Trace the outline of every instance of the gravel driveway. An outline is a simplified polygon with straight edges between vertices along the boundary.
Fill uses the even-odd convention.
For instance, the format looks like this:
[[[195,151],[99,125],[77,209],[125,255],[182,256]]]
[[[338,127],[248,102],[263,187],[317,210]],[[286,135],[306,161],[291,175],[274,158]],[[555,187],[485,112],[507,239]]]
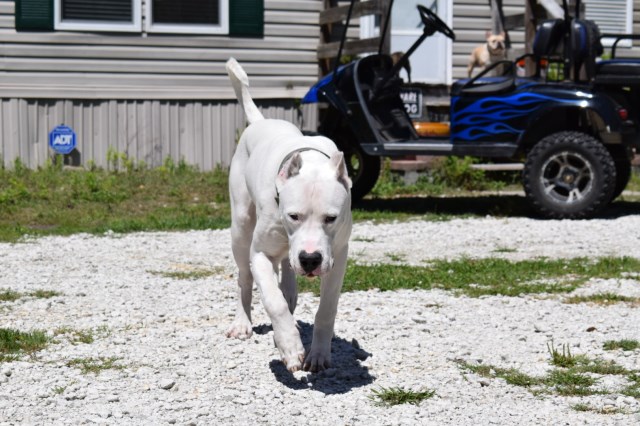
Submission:
[[[31,357],[0,364],[0,424],[107,424],[146,425],[175,424],[218,425],[222,424],[401,425],[533,425],[550,424],[631,425],[640,423],[640,400],[614,393],[584,397],[564,397],[551,394],[535,395],[502,379],[481,377],[462,370],[457,361],[515,368],[535,376],[550,370],[547,342],[569,344],[573,353],[614,360],[626,368],[640,370],[640,351],[603,351],[604,340],[640,339],[640,308],[627,304],[605,306],[561,303],[561,296],[491,297],[473,298],[457,297],[442,291],[413,291],[344,293],[340,303],[333,346],[334,368],[320,374],[288,373],[278,359],[269,322],[256,294],[254,310],[255,335],[248,341],[227,340],[223,334],[233,317],[235,303],[235,266],[231,257],[229,230],[213,231],[38,238],[15,244],[0,244],[0,290],[10,289],[26,295],[36,290],[55,290],[61,294],[48,299],[26,296],[12,302],[0,302],[0,327],[23,330],[42,329],[55,336],[54,343]],[[447,222],[357,223],[352,236],[351,257],[360,262],[402,262],[419,265],[433,258],[504,257],[516,260],[536,257],[629,256],[640,258],[640,214],[605,220],[573,221],[540,221],[527,218],[456,219]],[[434,389],[436,396],[417,405],[378,406],[369,398],[376,389],[401,386],[413,390]],[[640,280],[635,274],[624,280],[593,280],[577,292],[609,292],[640,297]],[[318,299],[310,294],[301,294],[296,312],[307,344]],[[201,270],[216,272],[211,276],[188,280],[169,276],[169,272],[196,273]],[[91,362],[115,364],[98,372],[83,372],[81,364]],[[578,411],[571,407],[581,402],[614,414]],[[599,385],[616,388],[615,377]],[[78,336],[91,334],[93,342],[83,343]]]

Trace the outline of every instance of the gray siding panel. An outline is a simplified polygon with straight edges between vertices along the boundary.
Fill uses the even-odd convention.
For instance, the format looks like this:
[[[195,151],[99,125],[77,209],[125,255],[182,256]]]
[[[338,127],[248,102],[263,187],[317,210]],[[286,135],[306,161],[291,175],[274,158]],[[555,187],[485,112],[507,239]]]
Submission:
[[[253,96],[262,99],[301,97],[316,79],[318,74],[316,50],[319,38],[318,14],[323,5],[321,0],[303,0],[293,1],[265,0],[265,36],[261,38],[234,38],[224,35],[219,35],[98,33],[64,31],[44,32],[16,32],[13,27],[14,4],[10,1],[0,1],[0,80],[0,92],[8,96],[25,98],[126,99],[147,98],[150,92],[138,80],[147,78],[154,79],[154,99],[182,99],[180,92],[183,85],[192,87],[206,99],[232,99],[223,63],[231,56],[239,60],[250,74]],[[103,78],[116,73],[120,79]],[[30,88],[35,74],[37,88]],[[191,99],[197,95],[191,93],[186,96]],[[77,73],[83,73],[82,79],[78,80]]]
[[[453,44],[452,57],[452,73],[453,79],[466,78],[467,74],[466,68],[470,54],[475,47],[485,42],[485,32],[491,29],[491,13],[488,0],[453,0],[453,28],[456,34],[456,40]],[[524,13],[525,0],[503,0],[505,16]],[[517,29],[509,32],[512,45],[512,51],[519,51],[524,49],[524,29]]]
[[[52,153],[48,146],[48,134],[57,125],[64,124],[73,128],[77,136],[77,148],[85,165],[90,161],[101,167],[107,167],[107,153],[110,148],[152,166],[161,166],[166,158],[171,157],[176,162],[182,159],[204,170],[210,170],[219,164],[228,165],[235,148],[237,137],[245,126],[245,120],[240,107],[234,101],[221,101],[192,102],[155,100],[135,101],[105,100],[45,100],[3,99],[0,103],[0,155],[9,167],[18,156],[28,167],[36,167],[43,164]],[[258,101],[261,110],[266,117],[289,120],[310,131],[317,127],[315,106],[304,106],[304,113],[297,108],[293,100]]]

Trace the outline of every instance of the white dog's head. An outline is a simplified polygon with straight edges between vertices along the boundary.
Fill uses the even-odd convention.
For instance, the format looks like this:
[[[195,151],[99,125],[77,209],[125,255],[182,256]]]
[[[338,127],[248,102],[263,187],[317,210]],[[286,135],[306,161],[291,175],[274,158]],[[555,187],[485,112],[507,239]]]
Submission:
[[[290,264],[297,274],[309,277],[324,275],[333,267],[333,249],[336,243],[344,245],[349,237],[351,224],[351,201],[350,192],[351,182],[348,176],[343,154],[337,151],[328,159],[319,159],[315,161],[303,162],[300,153],[294,154],[283,166],[277,179],[280,218],[288,235]]]

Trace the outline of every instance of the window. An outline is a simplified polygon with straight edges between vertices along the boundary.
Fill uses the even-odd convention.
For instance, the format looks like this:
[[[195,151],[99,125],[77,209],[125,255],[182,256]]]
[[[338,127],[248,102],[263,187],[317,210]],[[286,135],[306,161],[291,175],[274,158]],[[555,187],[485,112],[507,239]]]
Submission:
[[[80,0],[55,0],[54,11],[54,28],[58,30],[111,31],[141,31],[141,0],[96,0],[92,1]]]
[[[142,0],[55,0],[55,29],[64,30],[99,31],[141,31],[143,19],[145,23],[145,30],[149,32],[212,34],[225,34],[229,32],[228,5],[229,0],[145,0],[144,16],[142,16]]]
[[[585,18],[596,22],[602,34],[606,33],[611,34],[629,34],[633,32],[632,28],[633,10],[633,0],[584,0],[585,8]],[[614,39],[603,39],[603,45],[610,46]],[[620,45],[631,46],[630,40],[619,44]]]
[[[146,29],[150,32],[211,33],[228,33],[228,20],[227,1],[221,0],[183,0],[179,1],[173,0],[149,0],[148,3],[149,12],[146,20]]]
[[[118,32],[139,32],[203,34],[227,34],[234,37],[264,37],[264,0],[15,0],[15,27],[17,31],[55,31]]]

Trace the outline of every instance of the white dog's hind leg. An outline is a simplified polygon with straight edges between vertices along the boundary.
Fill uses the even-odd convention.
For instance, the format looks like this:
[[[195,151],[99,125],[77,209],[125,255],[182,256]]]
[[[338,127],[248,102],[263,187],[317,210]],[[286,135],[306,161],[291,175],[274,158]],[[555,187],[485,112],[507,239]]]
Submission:
[[[262,302],[271,320],[274,332],[274,340],[283,361],[289,371],[293,372],[301,369],[304,358],[304,350],[299,333],[287,302],[278,286],[277,264],[275,265],[262,253],[253,253],[251,267],[254,278],[261,291]]]
[[[290,265],[289,259],[285,258],[281,263],[281,277],[280,288],[287,303],[288,304],[290,313],[293,314],[297,305],[298,291],[295,273]]]
[[[319,308],[316,314],[314,323],[312,344],[309,352],[306,356],[304,362],[304,370],[315,372],[331,367],[331,343],[334,332],[334,326],[340,294],[347,263],[347,255],[348,249],[346,246],[341,252],[336,254],[334,266],[330,272],[325,276],[321,278],[321,291]]]

